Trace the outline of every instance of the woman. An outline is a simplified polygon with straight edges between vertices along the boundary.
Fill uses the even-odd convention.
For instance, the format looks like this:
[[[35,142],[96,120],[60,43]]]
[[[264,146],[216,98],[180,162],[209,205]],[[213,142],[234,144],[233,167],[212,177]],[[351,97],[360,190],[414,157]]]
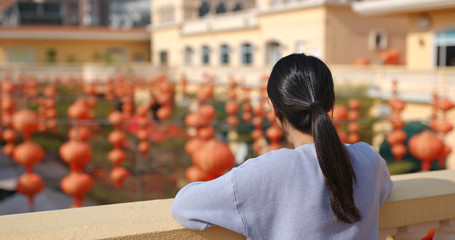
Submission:
[[[238,232],[253,240],[278,239],[378,239],[378,220],[379,208],[390,192],[393,184],[391,180],[384,160],[370,145],[363,143],[348,145],[342,143],[328,114],[333,107],[335,99],[333,82],[330,70],[322,61],[314,57],[301,54],[293,54],[283,58],[274,66],[268,82],[267,91],[278,122],[294,145],[294,149],[279,149],[249,160],[217,179],[207,182],[197,182],[189,184],[178,193],[174,201],[171,212],[172,216],[184,226],[198,231],[216,225]]]

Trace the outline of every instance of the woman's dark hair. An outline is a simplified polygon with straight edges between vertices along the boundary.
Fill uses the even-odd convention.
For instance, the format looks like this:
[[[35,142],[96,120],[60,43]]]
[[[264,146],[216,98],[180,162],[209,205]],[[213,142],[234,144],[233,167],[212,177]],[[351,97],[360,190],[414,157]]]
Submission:
[[[267,92],[276,112],[277,117],[281,120],[286,119],[295,129],[313,136],[318,161],[328,187],[331,208],[338,220],[347,223],[353,223],[361,220],[361,216],[353,198],[353,183],[357,180],[344,146],[328,114],[333,107],[335,100],[334,87],[331,73],[325,63],[315,57],[298,54],[292,54],[279,60],[274,67],[268,81]]]

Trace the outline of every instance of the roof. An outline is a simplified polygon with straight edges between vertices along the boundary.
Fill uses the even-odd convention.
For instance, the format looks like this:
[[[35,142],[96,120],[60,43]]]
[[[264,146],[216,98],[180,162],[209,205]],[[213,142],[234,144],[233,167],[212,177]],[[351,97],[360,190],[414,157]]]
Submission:
[[[1,0],[0,3],[0,8],[6,9],[15,4],[15,1],[13,0]]]
[[[455,0],[376,0],[377,1],[354,2],[352,6],[353,11],[361,15],[369,15],[373,16],[382,15],[390,15],[402,13],[420,12],[424,11],[444,9],[451,8],[455,8]]]
[[[0,38],[7,39],[48,39],[71,40],[115,40],[138,41],[147,41],[151,39],[150,32],[145,29],[113,29],[105,27],[90,27],[68,26],[19,26],[15,27],[0,27]]]

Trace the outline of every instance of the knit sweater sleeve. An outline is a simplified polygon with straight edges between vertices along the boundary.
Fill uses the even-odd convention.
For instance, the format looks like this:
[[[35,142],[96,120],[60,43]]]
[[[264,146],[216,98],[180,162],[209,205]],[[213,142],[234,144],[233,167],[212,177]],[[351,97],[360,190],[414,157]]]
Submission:
[[[235,187],[233,181],[233,170],[214,180],[206,182],[196,182],[189,184],[180,190],[176,196],[172,205],[171,214],[179,223],[188,228],[195,230],[203,230],[209,227],[216,225],[226,228],[245,235],[245,228],[240,214],[238,209],[238,205],[235,193]]]

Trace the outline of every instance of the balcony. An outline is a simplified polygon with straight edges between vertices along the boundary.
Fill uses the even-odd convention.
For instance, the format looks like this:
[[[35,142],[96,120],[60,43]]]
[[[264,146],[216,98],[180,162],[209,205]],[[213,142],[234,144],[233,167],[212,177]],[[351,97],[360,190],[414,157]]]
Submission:
[[[172,204],[172,199],[166,199],[80,208],[0,216],[0,239],[115,239],[120,240],[153,239],[245,239],[241,235],[219,227],[215,227],[204,231],[193,231],[180,226],[170,215],[170,208]],[[380,233],[379,239],[384,239],[389,235],[393,235],[397,240],[418,239],[423,238],[431,227],[436,230],[435,240],[455,239],[455,170],[442,170],[438,171],[391,176],[395,184],[391,194],[381,208],[379,225]]]

